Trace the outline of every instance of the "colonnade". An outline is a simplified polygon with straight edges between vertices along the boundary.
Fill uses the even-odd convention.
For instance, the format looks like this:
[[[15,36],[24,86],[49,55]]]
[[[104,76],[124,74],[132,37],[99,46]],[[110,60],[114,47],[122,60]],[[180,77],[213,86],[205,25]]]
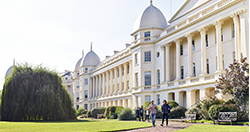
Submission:
[[[115,67],[105,71],[97,75],[90,77],[89,82],[89,96],[90,98],[94,97],[105,96],[110,96],[112,95],[121,93],[126,92],[130,89],[131,89],[132,83],[133,82],[128,80],[133,77],[132,76],[131,70],[132,72],[132,60],[129,61],[125,62]]]
[[[240,60],[242,54],[243,57],[248,57],[247,50],[246,29],[245,10],[241,10],[234,13],[230,14],[230,17],[233,19],[234,23],[235,39],[234,43],[235,51],[235,58],[236,60]],[[180,80],[181,76],[181,72],[180,51],[180,47],[181,43],[184,38],[182,37],[186,37],[187,41],[188,52],[187,56],[188,66],[187,71],[188,69],[188,78],[193,77],[193,59],[192,42],[194,34],[194,32],[190,32],[192,33],[187,33],[186,35],[181,37],[174,40],[176,47],[176,76],[175,80]],[[212,23],[215,27],[216,31],[216,51],[217,61],[216,59],[217,67],[216,72],[220,72],[223,71],[223,62],[221,33],[221,29],[224,22],[223,22],[225,18],[220,19],[222,20],[217,20]],[[170,42],[161,46],[162,51],[162,55],[164,55],[164,57],[162,57],[163,81],[165,82],[169,82],[170,80],[170,68],[169,66],[171,62],[170,61],[170,48],[172,45],[173,41]],[[200,34],[201,38],[201,55],[200,53],[201,61],[201,75],[203,75],[207,74],[207,67],[206,62],[207,64],[206,40],[205,36],[208,29],[208,28],[211,24],[203,27],[201,27],[197,29]]]
[[[101,107],[116,106],[128,107],[132,108],[132,98],[126,98],[124,99],[119,99],[115,100],[103,101],[98,102],[90,103],[89,104],[90,109]]]

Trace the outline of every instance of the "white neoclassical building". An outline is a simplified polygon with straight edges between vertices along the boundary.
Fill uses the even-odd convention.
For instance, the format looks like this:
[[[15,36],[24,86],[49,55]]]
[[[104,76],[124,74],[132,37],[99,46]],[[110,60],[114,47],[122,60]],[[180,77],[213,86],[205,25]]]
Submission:
[[[114,51],[113,56],[107,56],[105,60],[101,61],[97,54],[91,49],[86,55],[82,54],[82,56],[77,63],[73,72],[67,71],[62,74],[64,83],[69,93],[73,96],[74,104],[76,108],[82,107],[89,110],[96,107],[119,106],[129,107],[133,108],[153,99],[158,105],[163,99],[174,100],[184,107],[188,108],[200,100],[204,98],[215,89],[216,80],[228,65],[235,59],[239,60],[241,55],[248,58],[249,48],[249,12],[249,0],[187,0],[173,16],[170,20],[166,20],[160,9],[151,3],[142,13],[135,22],[132,34],[130,34],[133,40],[130,44],[126,44],[126,48],[120,51]],[[226,99],[230,96],[216,95],[220,98]]]

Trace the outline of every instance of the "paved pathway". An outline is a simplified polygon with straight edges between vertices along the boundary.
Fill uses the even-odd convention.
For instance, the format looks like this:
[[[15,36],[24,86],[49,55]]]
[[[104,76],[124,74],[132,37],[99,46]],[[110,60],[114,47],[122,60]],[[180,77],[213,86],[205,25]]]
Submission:
[[[187,123],[173,122],[169,122],[168,128],[167,126],[166,128],[165,123],[163,127],[159,125],[162,123],[160,122],[162,121],[158,120],[156,122],[156,127],[152,127],[146,128],[137,129],[126,131],[129,132],[165,132],[174,131],[186,128],[192,125],[191,123]]]

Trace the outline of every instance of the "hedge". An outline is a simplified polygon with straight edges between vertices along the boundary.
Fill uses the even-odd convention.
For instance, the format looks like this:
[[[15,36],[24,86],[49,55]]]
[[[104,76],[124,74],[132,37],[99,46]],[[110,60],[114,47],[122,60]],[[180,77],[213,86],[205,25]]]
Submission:
[[[98,108],[93,108],[91,111],[91,115],[95,118],[97,118],[97,114],[104,114],[106,108],[105,107],[102,107]]]
[[[105,109],[105,113],[104,113],[106,118],[109,119],[117,119],[118,115],[114,112],[116,112],[116,108],[121,106],[110,106]]]
[[[119,106],[117,106],[115,111],[115,115],[119,115],[124,108],[125,107]]]
[[[179,106],[175,107],[174,108],[170,110],[169,118],[179,118],[183,116],[185,116],[185,112],[188,110],[186,108]]]
[[[133,118],[132,111],[130,108],[124,108],[118,116],[118,119],[121,120],[131,120]]]
[[[209,108],[209,112],[208,112],[211,119],[216,118],[214,119],[218,119],[218,113],[221,112],[234,112],[239,110],[240,109],[233,104],[226,104],[224,105],[213,105]]]
[[[173,100],[169,100],[168,102],[167,100],[167,104],[171,107],[171,109],[175,107],[179,106],[179,104]]]

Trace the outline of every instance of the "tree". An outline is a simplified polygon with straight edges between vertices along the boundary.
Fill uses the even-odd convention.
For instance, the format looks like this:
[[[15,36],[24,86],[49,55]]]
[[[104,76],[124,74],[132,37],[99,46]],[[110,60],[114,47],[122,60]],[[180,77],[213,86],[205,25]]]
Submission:
[[[224,95],[228,93],[234,97],[237,106],[241,107],[241,112],[245,111],[248,106],[249,94],[249,65],[246,61],[246,58],[242,58],[239,62],[235,60],[234,63],[233,63],[229,65],[229,69],[225,69],[226,73],[224,75],[220,75],[219,80],[217,80],[217,82],[216,89],[217,87],[216,93],[218,93],[221,91]]]
[[[75,119],[75,110],[72,103],[70,96],[63,85],[61,79],[56,72],[50,70],[40,65],[34,67],[30,66],[26,63],[27,64],[20,64],[14,67],[11,74],[5,78],[5,81],[2,93],[1,100],[1,120],[16,121],[37,120],[52,121],[56,121],[54,120],[60,121],[72,119]]]

